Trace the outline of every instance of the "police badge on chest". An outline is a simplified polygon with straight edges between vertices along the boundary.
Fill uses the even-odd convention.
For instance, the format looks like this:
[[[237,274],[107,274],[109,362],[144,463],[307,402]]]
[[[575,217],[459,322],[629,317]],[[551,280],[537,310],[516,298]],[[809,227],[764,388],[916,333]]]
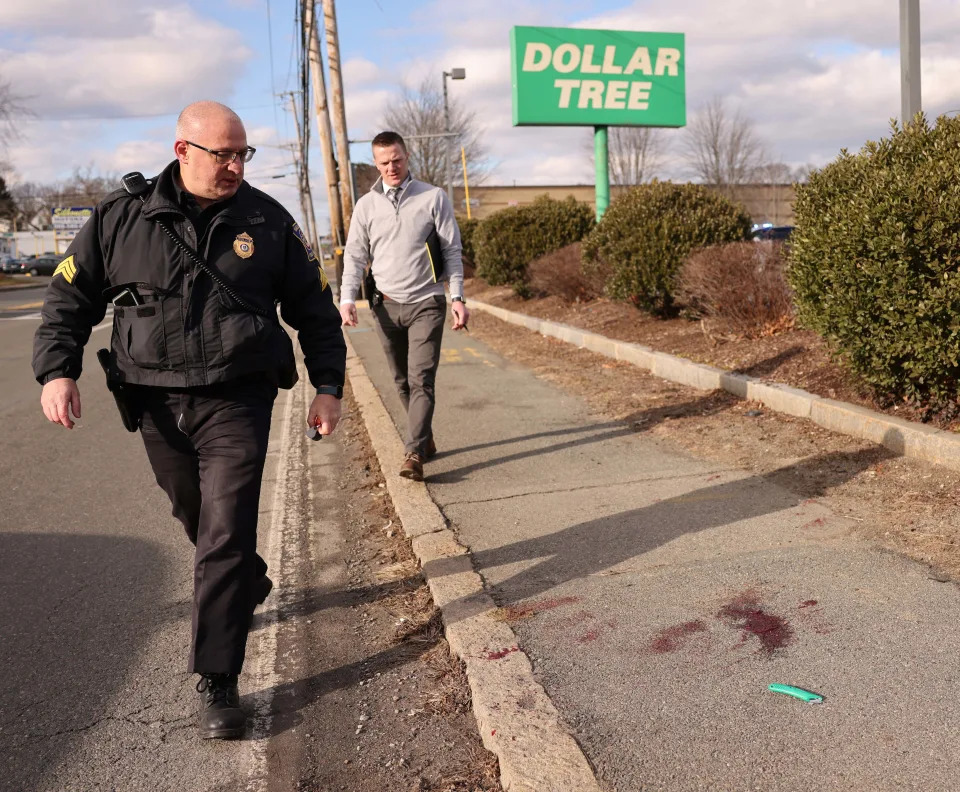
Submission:
[[[237,236],[233,243],[233,248],[238,257],[245,259],[250,258],[254,252],[254,243],[252,237],[245,232]]]

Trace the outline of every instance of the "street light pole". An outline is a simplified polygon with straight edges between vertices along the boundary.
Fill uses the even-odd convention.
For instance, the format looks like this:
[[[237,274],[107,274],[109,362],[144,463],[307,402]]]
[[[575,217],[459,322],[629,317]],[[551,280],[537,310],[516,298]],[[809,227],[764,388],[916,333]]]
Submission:
[[[448,104],[447,83],[447,77],[456,80],[460,80],[465,79],[465,69],[461,68],[452,68],[450,72],[443,71],[443,95],[445,122],[445,126],[444,130],[446,142],[445,147],[445,167],[448,197],[452,207],[454,202],[453,189],[453,160],[451,152],[452,139],[452,135],[450,127],[450,117]]]
[[[920,39],[919,0],[900,0],[900,44],[901,66],[901,121],[904,126],[913,121],[914,117],[921,109]]]

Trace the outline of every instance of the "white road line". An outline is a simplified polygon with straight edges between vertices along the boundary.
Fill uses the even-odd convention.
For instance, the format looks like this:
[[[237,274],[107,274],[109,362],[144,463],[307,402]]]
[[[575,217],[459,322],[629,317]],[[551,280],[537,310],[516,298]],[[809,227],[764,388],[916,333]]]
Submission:
[[[300,521],[295,513],[298,500],[295,495],[301,485],[302,463],[291,458],[292,451],[298,447],[292,442],[295,437],[294,417],[303,398],[303,385],[291,391],[284,391],[286,398],[279,430],[279,452],[275,463],[271,517],[268,531],[259,531],[258,544],[275,583],[272,599],[275,605],[264,612],[262,625],[248,649],[252,649],[252,672],[247,678],[259,688],[254,694],[254,712],[247,744],[249,748],[246,792],[264,792],[267,788],[267,751],[272,719],[271,711],[275,688],[281,680],[277,667],[277,641],[279,629],[279,618],[286,588],[293,582],[284,579],[293,575],[296,569],[296,531]],[[301,371],[301,382],[308,381]]]

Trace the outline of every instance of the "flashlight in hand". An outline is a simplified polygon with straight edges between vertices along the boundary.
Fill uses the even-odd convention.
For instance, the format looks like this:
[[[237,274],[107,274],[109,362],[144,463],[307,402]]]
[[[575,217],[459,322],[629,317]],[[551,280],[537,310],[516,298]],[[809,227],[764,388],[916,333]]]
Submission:
[[[323,436],[320,432],[320,428],[319,424],[308,428],[305,433],[306,437],[311,440],[318,441],[323,439]]]

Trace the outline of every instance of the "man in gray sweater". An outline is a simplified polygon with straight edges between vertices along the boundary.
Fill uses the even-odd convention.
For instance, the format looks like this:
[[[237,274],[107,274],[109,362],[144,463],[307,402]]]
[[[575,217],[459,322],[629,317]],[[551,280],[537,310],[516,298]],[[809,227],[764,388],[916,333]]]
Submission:
[[[446,307],[443,281],[448,281],[451,296],[452,330],[466,329],[469,315],[463,299],[463,275],[460,232],[445,191],[409,176],[408,153],[401,135],[385,130],[371,141],[375,164],[381,176],[368,193],[359,199],[352,217],[345,252],[344,268],[340,294],[340,312],[344,326],[357,326],[356,300],[368,261],[381,299],[371,299],[375,324],[408,418],[404,461],[399,475],[420,482],[423,478],[423,462],[437,452],[431,428],[435,404],[435,377],[438,366]],[[427,242],[434,232],[439,244],[431,257]],[[433,260],[439,250],[442,262]]]

